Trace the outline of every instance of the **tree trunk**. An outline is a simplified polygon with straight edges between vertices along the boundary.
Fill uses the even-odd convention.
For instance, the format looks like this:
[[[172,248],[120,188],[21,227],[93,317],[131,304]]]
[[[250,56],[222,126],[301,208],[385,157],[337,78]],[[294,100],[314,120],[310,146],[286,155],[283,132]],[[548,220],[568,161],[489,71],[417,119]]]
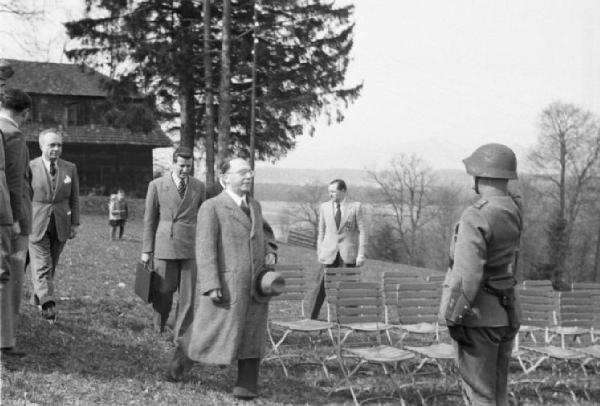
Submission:
[[[180,115],[181,128],[180,139],[180,145],[189,148],[194,149],[195,139],[195,100],[194,95],[195,91],[195,87],[192,64],[193,56],[193,39],[191,33],[191,24],[194,8],[192,0],[182,0],[180,8],[181,10],[181,23],[182,27],[180,36],[182,53],[189,63],[182,63],[179,73],[179,93]]]
[[[219,165],[228,158],[229,141],[230,135],[230,115],[231,107],[230,84],[230,54],[231,32],[231,0],[223,0],[222,35],[221,64],[220,86],[219,99],[219,123],[218,146],[218,151],[217,164]]]
[[[211,0],[203,0],[204,39],[203,47],[204,53],[203,57],[205,80],[205,139],[206,161],[206,184],[207,190],[212,190],[215,183],[215,158],[214,143],[215,139],[214,132],[214,120],[212,76],[212,61],[210,45],[211,15],[210,5]]]

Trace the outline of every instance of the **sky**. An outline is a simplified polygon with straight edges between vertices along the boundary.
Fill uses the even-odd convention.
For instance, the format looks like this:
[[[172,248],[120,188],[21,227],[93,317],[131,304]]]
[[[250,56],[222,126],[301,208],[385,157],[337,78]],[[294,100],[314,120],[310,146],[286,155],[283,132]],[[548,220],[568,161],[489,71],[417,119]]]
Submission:
[[[340,168],[382,170],[398,154],[416,154],[434,169],[462,169],[461,161],[482,143],[501,142],[513,148],[522,163],[538,137],[537,120],[543,108],[554,101],[570,102],[600,114],[600,3],[596,0],[355,0],[355,43],[347,79],[347,84],[365,83],[362,95],[345,113],[346,118],[342,123],[329,126],[319,121],[313,139],[307,134],[298,139],[297,148],[275,164],[280,167],[322,169]],[[61,21],[81,15],[83,0],[41,0],[49,11],[47,20],[36,24],[42,49],[33,55],[24,55],[15,42],[0,41],[0,56],[66,62],[61,52],[65,42]],[[16,33],[21,27],[0,14],[0,34],[8,27]]]

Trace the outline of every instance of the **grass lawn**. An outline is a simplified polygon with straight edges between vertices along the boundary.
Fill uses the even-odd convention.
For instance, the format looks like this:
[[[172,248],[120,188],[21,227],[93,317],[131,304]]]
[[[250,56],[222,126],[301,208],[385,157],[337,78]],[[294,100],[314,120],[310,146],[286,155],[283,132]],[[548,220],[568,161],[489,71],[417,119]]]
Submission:
[[[140,253],[141,219],[135,219],[126,226],[124,241],[113,242],[108,239],[109,228],[105,216],[84,214],[78,238],[69,242],[63,252],[56,279],[59,315],[57,322],[51,325],[42,320],[37,309],[28,304],[30,282],[26,283],[18,339],[19,346],[30,355],[20,360],[4,360],[1,367],[1,405],[208,405],[241,404],[230,395],[236,375],[235,368],[195,365],[190,380],[184,383],[170,383],[164,380],[163,371],[173,349],[169,334],[158,335],[152,331],[151,308],[135,296],[132,290],[135,262]],[[327,397],[329,385],[317,368],[294,368],[292,377],[286,378],[276,362],[266,362],[261,369],[261,397],[252,403],[260,405],[309,404],[351,404],[351,398],[346,391]],[[283,245],[280,250],[280,263],[304,263],[316,268],[312,252]],[[524,388],[518,392],[521,404],[538,404],[534,393]],[[568,398],[549,392],[544,404],[564,404]],[[409,388],[404,394],[409,401],[416,402],[417,396]],[[456,398],[448,397],[442,405],[460,404]],[[282,314],[287,308],[278,305],[272,312]],[[600,399],[597,385],[592,395]],[[425,392],[435,389],[432,384]]]

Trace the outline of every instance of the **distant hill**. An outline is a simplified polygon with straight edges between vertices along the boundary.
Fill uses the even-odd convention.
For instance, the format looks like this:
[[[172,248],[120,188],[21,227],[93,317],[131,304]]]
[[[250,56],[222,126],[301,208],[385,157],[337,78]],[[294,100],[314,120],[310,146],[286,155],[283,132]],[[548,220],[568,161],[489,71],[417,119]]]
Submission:
[[[344,179],[350,188],[352,185],[361,186],[368,186],[374,183],[365,170],[347,169],[329,169],[325,170],[311,169],[299,169],[268,167],[256,167],[256,182],[263,184],[275,184],[302,185],[311,182],[317,181],[323,183],[328,183],[332,180],[338,178]],[[466,174],[464,170],[452,169],[447,170],[438,170],[434,171],[436,178],[436,183],[445,185],[454,183],[460,186],[468,185],[472,182],[470,177]]]

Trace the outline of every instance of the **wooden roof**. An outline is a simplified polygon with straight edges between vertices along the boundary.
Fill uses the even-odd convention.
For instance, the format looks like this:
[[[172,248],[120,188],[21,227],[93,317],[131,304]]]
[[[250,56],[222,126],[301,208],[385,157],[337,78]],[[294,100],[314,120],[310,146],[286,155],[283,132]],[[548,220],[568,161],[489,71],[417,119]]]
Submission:
[[[145,145],[155,147],[168,147],[172,146],[172,142],[158,126],[148,134],[140,133],[134,133],[127,129],[123,128],[117,128],[101,125],[84,125],[82,126],[71,126],[61,130],[65,134],[63,142],[68,144],[72,143],[93,144],[114,144]],[[39,134],[42,130],[49,127],[38,123],[27,123],[21,129],[26,136],[26,140],[32,142],[37,142]]]

